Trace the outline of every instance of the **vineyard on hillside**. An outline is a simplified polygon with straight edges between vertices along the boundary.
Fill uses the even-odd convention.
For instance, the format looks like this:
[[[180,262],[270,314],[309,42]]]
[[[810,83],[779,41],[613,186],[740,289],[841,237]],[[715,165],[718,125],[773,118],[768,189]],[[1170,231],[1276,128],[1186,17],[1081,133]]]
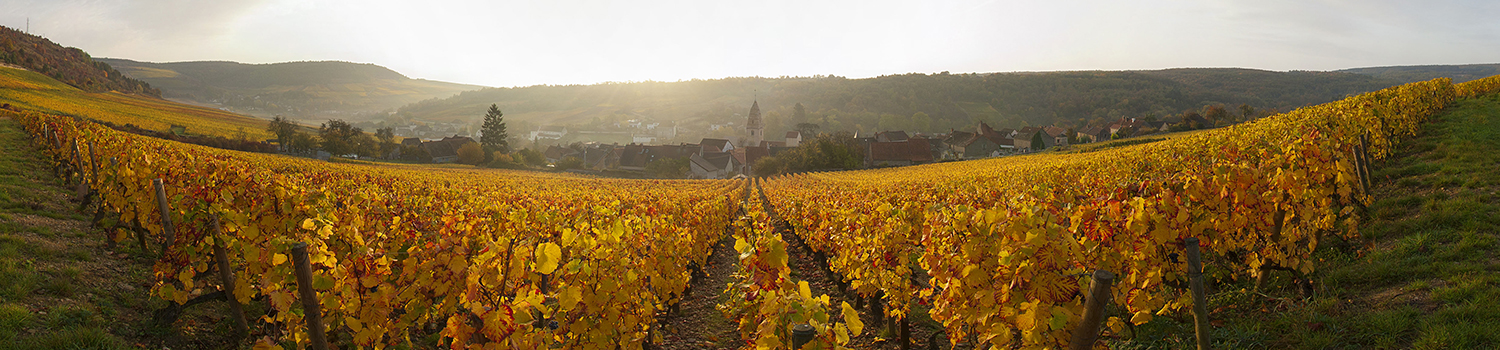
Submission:
[[[1118,275],[1113,304],[1130,316],[1109,318],[1110,333],[1189,304],[1180,254],[1185,238],[1200,238],[1207,259],[1231,264],[1246,278],[1283,268],[1304,275],[1317,269],[1310,254],[1325,237],[1352,237],[1361,219],[1354,208],[1367,202],[1363,155],[1382,159],[1427,116],[1458,98],[1500,91],[1500,76],[1457,85],[1443,79],[1398,86],[1249,123],[1148,144],[1076,154],[1020,157],[854,172],[804,174],[764,180],[764,195],[752,196],[747,181],[672,181],[612,180],[528,172],[413,169],[325,163],[287,157],[226,151],[125,134],[81,119],[33,112],[10,113],[56,161],[53,168],[87,186],[113,241],[138,245],[157,254],[153,295],[182,305],[220,290],[209,276],[215,255],[228,258],[233,275],[232,301],[270,303],[273,313],[254,322],[274,324],[276,342],[304,344],[325,334],[302,327],[308,310],[298,295],[311,286],[329,336],[344,345],[379,348],[425,342],[429,335],[450,348],[643,348],[655,342],[657,318],[676,302],[729,226],[742,267],[721,310],[735,318],[744,340],[770,348],[785,348],[791,324],[811,324],[818,346],[833,348],[868,330],[848,303],[835,305],[787,274],[787,242],[770,230],[774,216],[784,218],[802,242],[828,257],[829,269],[843,276],[850,291],[879,300],[890,320],[903,319],[914,303],[930,304],[952,342],[973,340],[1004,346],[1065,346],[1080,321],[1087,273],[1105,269]],[[312,272],[309,286],[296,282],[291,251],[305,243]],[[154,180],[160,178],[165,197],[158,198]]]
[[[148,97],[111,92],[87,92],[27,70],[0,67],[0,102],[20,109],[39,111],[56,115],[78,116],[122,126],[129,124],[150,130],[166,132],[173,125],[185,126],[189,134],[236,138],[242,135],[250,140],[257,141],[276,137],[265,130],[267,121],[214,109],[187,105]]]
[[[1500,91],[1500,76],[1455,85],[1444,79],[1399,86],[1240,125],[1144,145],[1083,154],[1043,155],[855,172],[816,173],[781,177],[766,181],[771,200],[800,228],[796,231],[817,250],[830,255],[830,268],[840,273],[859,294],[885,299],[889,316],[902,319],[914,303],[931,302],[933,318],[943,323],[953,343],[969,338],[1002,346],[1069,346],[1070,335],[1082,319],[1087,276],[1093,270],[1107,270],[1119,276],[1111,300],[1129,316],[1109,318],[1107,324],[1116,335],[1128,324],[1148,323],[1154,315],[1191,306],[1183,261],[1184,239],[1197,237],[1208,258],[1237,267],[1236,277],[1259,278],[1273,270],[1288,270],[1300,276],[1314,272],[1316,265],[1311,256],[1322,238],[1355,236],[1360,217],[1354,207],[1369,204],[1360,163],[1388,156],[1393,143],[1414,134],[1419,123],[1457,98]],[[912,277],[918,268],[931,275],[931,288],[922,288]]]

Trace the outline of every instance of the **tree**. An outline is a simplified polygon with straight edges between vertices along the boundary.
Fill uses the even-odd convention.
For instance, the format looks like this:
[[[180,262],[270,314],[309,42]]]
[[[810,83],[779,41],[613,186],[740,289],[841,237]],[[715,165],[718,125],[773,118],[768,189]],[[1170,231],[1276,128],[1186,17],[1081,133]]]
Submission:
[[[377,128],[375,136],[379,142],[377,148],[377,156],[384,157],[392,152],[398,145],[395,141],[395,136],[391,127]]]
[[[1044,132],[1037,132],[1033,134],[1030,147],[1033,151],[1037,151],[1045,149],[1046,147],[1045,141],[1043,137]]]
[[[560,160],[555,164],[555,168],[559,170],[578,169],[583,169],[584,163],[582,159],[576,156],[569,156]]]
[[[864,157],[864,149],[850,132],[838,132],[837,133],[817,135],[815,138],[807,139],[796,148],[782,152],[776,156],[760,158],[754,165],[753,170],[756,175],[764,176],[779,173],[831,169],[854,169],[859,168],[863,165]]]
[[[484,152],[479,144],[472,142],[465,143],[456,150],[458,157],[458,162],[462,164],[478,165],[483,162],[485,157]]]
[[[1240,121],[1247,121],[1252,120],[1255,109],[1247,104],[1241,104],[1238,108],[1241,112],[1241,117]]]
[[[546,158],[539,152],[529,148],[519,150],[520,161],[524,164],[534,166],[542,166],[546,164]]]
[[[289,119],[278,115],[273,118],[268,124],[267,131],[276,135],[279,143],[285,146],[289,145],[293,134],[297,133],[298,126]]]
[[[799,102],[794,105],[793,120],[799,123],[803,123],[807,121],[806,111],[804,106]]]
[[[282,141],[288,152],[299,155],[307,156],[311,156],[315,154],[319,146],[318,140],[311,135],[299,132],[293,132]]]
[[[371,135],[360,133],[351,138],[352,143],[354,146],[353,154],[354,153],[361,158],[372,158],[380,155],[381,148],[381,142],[375,137]]]
[[[401,145],[401,159],[408,161],[424,163],[429,163],[433,160],[430,154],[426,149],[426,148],[419,145]]]
[[[1203,110],[1203,117],[1207,118],[1213,126],[1222,125],[1230,122],[1229,117],[1230,115],[1222,105],[1211,105],[1209,106],[1205,106]]]
[[[801,135],[805,139],[810,139],[816,137],[819,133],[820,126],[815,123],[807,123],[799,123],[796,125],[796,129]]]
[[[357,152],[358,143],[356,138],[364,132],[360,129],[340,119],[332,119],[321,125],[319,131],[319,136],[322,140],[322,148],[327,152],[335,156],[340,156]]]
[[[503,114],[498,108],[496,104],[492,104],[489,108],[484,117],[482,129],[482,134],[480,142],[485,150],[495,152],[509,153],[507,137],[506,125],[503,119]]]
[[[690,170],[690,160],[687,158],[670,158],[666,159],[661,159],[647,163],[645,171],[647,175],[653,178],[686,178]]]
[[[929,131],[931,130],[932,119],[926,112],[915,112],[913,115],[909,124],[910,128],[906,131],[916,132]]]

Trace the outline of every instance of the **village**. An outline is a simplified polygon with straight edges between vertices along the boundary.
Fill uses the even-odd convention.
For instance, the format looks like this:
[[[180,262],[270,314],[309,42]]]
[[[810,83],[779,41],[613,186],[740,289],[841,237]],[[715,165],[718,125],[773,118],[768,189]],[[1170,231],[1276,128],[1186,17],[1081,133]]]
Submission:
[[[567,145],[549,144],[539,151],[541,161],[555,170],[626,177],[652,177],[710,179],[736,178],[753,174],[758,161],[796,148],[817,135],[807,135],[795,130],[767,137],[758,101],[752,103],[741,127],[732,122],[711,125],[711,130],[724,137],[704,138],[695,143],[655,144],[658,139],[671,139],[678,136],[677,127],[628,119],[622,126],[642,130],[642,132],[602,132],[621,136],[617,142],[576,142]],[[1056,148],[1169,131],[1173,124],[1163,121],[1146,121],[1133,118],[1117,120],[1107,125],[1089,126],[1077,130],[1055,126],[996,129],[984,122],[978,122],[974,131],[951,130],[946,133],[927,133],[896,130],[852,135],[863,155],[862,168],[873,168],[916,165],[938,162],[970,160],[1034,153]],[[402,146],[423,148],[435,163],[459,162],[459,150],[464,144],[476,142],[475,138],[457,135],[427,142],[417,138],[404,138]],[[524,136],[535,145],[566,138],[571,134],[601,132],[569,131],[566,127],[547,125],[526,132]],[[1201,125],[1207,120],[1184,120],[1183,125],[1193,121]],[[1194,114],[1188,118],[1202,118]]]

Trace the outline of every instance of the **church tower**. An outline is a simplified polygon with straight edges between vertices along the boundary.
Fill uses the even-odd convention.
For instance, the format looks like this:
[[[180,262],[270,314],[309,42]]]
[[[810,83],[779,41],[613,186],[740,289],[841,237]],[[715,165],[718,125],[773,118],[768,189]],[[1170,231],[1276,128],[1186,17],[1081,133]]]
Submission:
[[[758,106],[758,101],[755,101],[752,106],[749,112],[746,128],[749,133],[748,141],[745,147],[754,147],[759,146],[764,137],[763,132],[763,125],[759,107]]]

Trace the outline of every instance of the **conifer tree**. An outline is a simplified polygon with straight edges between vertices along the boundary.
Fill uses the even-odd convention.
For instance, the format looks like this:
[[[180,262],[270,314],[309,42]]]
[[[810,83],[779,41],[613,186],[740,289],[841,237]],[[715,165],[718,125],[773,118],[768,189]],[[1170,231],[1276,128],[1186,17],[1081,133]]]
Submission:
[[[481,144],[486,151],[493,152],[509,153],[506,129],[506,125],[503,119],[503,113],[498,109],[497,105],[492,104],[484,117],[482,128]]]

